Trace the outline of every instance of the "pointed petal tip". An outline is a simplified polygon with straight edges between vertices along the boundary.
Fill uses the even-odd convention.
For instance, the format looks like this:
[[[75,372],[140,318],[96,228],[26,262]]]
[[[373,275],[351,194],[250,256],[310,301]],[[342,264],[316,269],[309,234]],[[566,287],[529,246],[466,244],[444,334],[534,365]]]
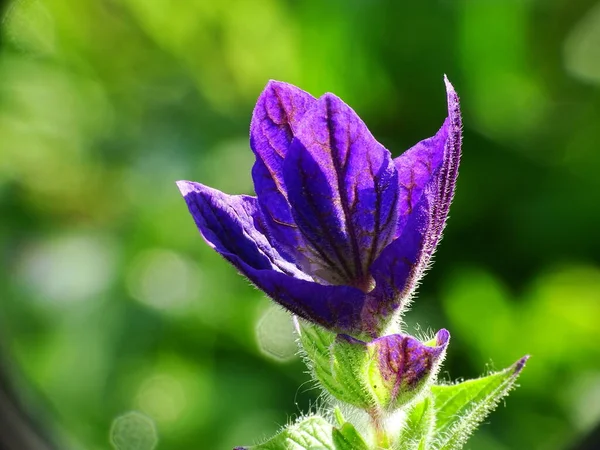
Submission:
[[[289,88],[295,89],[299,89],[298,87],[290,83],[278,80],[273,79],[269,79],[265,86],[263,92],[276,88],[290,89]]]
[[[265,89],[275,85],[287,84],[286,83],[278,80],[273,79],[269,79],[266,84],[265,87]]]
[[[444,74],[444,81],[446,88],[448,92],[455,92],[455,91],[453,86],[449,80],[446,74]]]
[[[436,337],[436,343],[438,347],[445,347],[449,344],[450,338],[450,334],[448,330],[444,329],[441,329],[437,332]]]
[[[338,96],[333,93],[329,92],[325,92],[319,99],[324,99],[337,100],[341,100]]]
[[[273,79],[269,79],[260,94],[257,100],[257,107],[264,108],[268,108],[270,104],[278,104],[283,106],[285,115],[290,113],[290,101],[292,104],[298,99],[294,100],[298,95],[302,96],[306,96],[312,99],[312,96],[291,83],[286,82]],[[253,115],[257,114],[256,106]],[[284,122],[287,122],[289,118],[285,118]],[[307,107],[303,106],[304,110]]]
[[[194,187],[195,183],[185,180],[179,180],[175,182],[181,193],[184,197],[190,193],[196,190]]]
[[[338,108],[347,109],[348,112],[357,116],[362,123],[362,120],[356,111],[345,101],[337,95],[331,92],[325,92],[316,100],[322,105],[326,105],[334,110]]]
[[[514,375],[518,375],[522,371],[530,357],[530,355],[526,355],[520,359],[515,363],[514,363],[512,367]]]
[[[449,106],[453,104],[457,104],[459,100],[459,98],[457,93],[454,87],[447,77],[448,76],[444,74],[444,81],[446,89]]]

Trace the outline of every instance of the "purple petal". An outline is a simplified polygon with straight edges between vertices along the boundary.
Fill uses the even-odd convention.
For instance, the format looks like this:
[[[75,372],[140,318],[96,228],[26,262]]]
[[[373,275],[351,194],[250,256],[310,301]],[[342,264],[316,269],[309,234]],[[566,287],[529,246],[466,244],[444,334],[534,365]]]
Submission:
[[[376,282],[376,288],[369,293],[365,307],[365,329],[376,335],[380,330],[383,324],[380,318],[389,316],[409,300],[420,278],[427,267],[426,251],[424,247],[432,221],[431,212],[430,195],[422,195],[419,202],[415,207],[403,229],[403,233],[384,250],[371,267],[371,271]],[[432,186],[427,186],[426,192],[432,191]]]
[[[288,254],[294,255],[301,240],[298,230],[294,222],[287,199],[287,192],[283,177],[283,162],[300,120],[308,109],[316,100],[308,93],[290,84],[271,80],[259,97],[253,113],[250,130],[250,145],[256,156],[256,161],[252,170],[252,174],[258,199],[270,234]]]
[[[448,111],[448,138],[446,142],[443,162],[438,179],[436,199],[433,210],[434,219],[432,229],[429,235],[429,239],[430,255],[434,250],[441,236],[446,223],[450,206],[454,196],[461,155],[462,133],[462,121],[458,95],[446,76],[445,81],[447,91]]]
[[[319,284],[315,282],[302,280],[274,271],[260,271],[252,269],[241,270],[257,287],[263,291],[279,304],[298,316],[336,332],[360,332],[361,322],[361,314],[364,304],[365,294],[358,289],[348,286],[331,286]]]
[[[296,277],[310,279],[292,263],[283,258],[270,244],[261,228],[260,216],[256,198],[244,195],[228,195],[199,183],[180,180],[177,184],[202,235],[210,246],[233,263],[230,257],[235,257],[248,266],[260,270],[273,270],[289,274]]]
[[[351,331],[358,329],[362,307],[364,303],[364,295],[360,290],[346,286],[324,286],[314,282],[270,245],[262,229],[262,219],[256,198],[242,195],[238,196],[226,194],[198,183],[179,180],[178,185],[201,233],[210,246],[223,256],[260,289],[290,311],[308,320],[334,330]]]
[[[402,195],[402,204],[400,208],[399,235],[381,254],[370,269],[377,286],[370,294],[366,307],[368,311],[366,315],[371,327],[378,322],[377,316],[385,316],[405,304],[412,294],[429,263],[431,257],[441,237],[454,193],[461,152],[461,121],[458,98],[451,84],[446,80],[449,115],[440,131],[432,138],[421,143],[409,150],[409,155],[397,163],[402,183],[413,188],[401,187]],[[430,171],[433,175],[427,182],[427,175]],[[443,155],[440,164],[438,153]]]
[[[398,211],[398,187],[397,174],[389,152],[373,138],[366,126],[353,110],[333,94],[324,94],[305,116],[295,133],[296,137],[289,148],[284,167],[284,177],[288,192],[288,198],[295,221],[308,245],[300,250],[318,269],[310,269],[332,284],[350,284],[366,291],[372,287],[372,281],[368,268],[378,255],[394,236]]]
[[[449,119],[447,119],[435,136],[421,141],[398,157],[393,160],[397,169],[400,189],[399,212],[397,234],[399,236],[419,201],[427,185],[438,175],[443,162],[445,145],[448,137]]]

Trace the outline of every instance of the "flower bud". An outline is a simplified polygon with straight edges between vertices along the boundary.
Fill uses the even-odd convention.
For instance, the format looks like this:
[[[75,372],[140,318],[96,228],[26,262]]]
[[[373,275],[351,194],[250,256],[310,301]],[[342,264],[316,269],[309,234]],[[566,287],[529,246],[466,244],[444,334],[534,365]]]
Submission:
[[[338,382],[337,391],[341,390],[344,392],[340,399],[364,409],[377,409],[391,412],[409,403],[418,396],[429,383],[433,381],[443,360],[450,336],[447,330],[441,329],[432,341],[424,343],[413,337],[401,334],[384,336],[367,343],[346,335],[338,335],[331,347],[331,365],[333,378]]]
[[[393,410],[405,405],[415,398],[428,384],[434,380],[443,360],[450,337],[449,331],[442,329],[437,334],[434,340],[424,344],[411,336],[396,334],[377,339],[367,345],[370,356],[370,365],[368,369],[369,379],[368,381],[381,407],[387,410]]]

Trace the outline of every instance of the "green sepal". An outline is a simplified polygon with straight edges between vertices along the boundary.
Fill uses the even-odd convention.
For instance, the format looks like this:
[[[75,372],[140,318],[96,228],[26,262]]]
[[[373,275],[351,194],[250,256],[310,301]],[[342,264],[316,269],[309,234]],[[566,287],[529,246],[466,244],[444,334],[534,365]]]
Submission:
[[[425,450],[430,448],[429,445],[434,428],[435,422],[435,412],[433,399],[428,396],[421,401],[415,404],[409,411],[407,415],[406,421],[395,446],[395,450]]]
[[[319,416],[310,416],[302,419],[296,423],[288,426],[275,436],[264,443],[248,447],[238,447],[234,450],[332,450],[337,450],[332,437],[333,429],[332,425],[323,418]]]
[[[299,339],[304,351],[304,358],[312,374],[324,390],[339,400],[358,407],[367,408],[373,404],[373,400],[368,396],[360,382],[361,377],[355,371],[365,369],[364,361],[356,360],[366,356],[362,351],[359,355],[351,345],[333,345],[338,341],[335,334],[328,331],[319,326],[299,320],[298,329]]]
[[[336,450],[369,450],[369,448],[362,437],[351,423],[346,422],[339,428],[334,428],[332,434],[334,446]]]
[[[322,387],[336,397],[342,392],[336,392],[340,389],[335,381],[331,372],[331,361],[330,347],[335,338],[335,334],[328,331],[320,327],[304,321],[300,319],[296,319],[297,331],[303,352],[303,357],[311,373],[315,379],[321,383]]]
[[[431,390],[434,401],[436,413],[433,448],[435,450],[456,450],[461,449],[468,438],[477,427],[498,404],[501,399],[506,396],[513,387],[528,358],[527,355],[505,370],[480,378],[452,385],[444,385],[432,386]]]
[[[359,341],[351,341],[345,338],[338,336],[331,345],[331,354],[332,374],[337,383],[341,386],[342,396],[337,398],[359,408],[367,410],[372,409],[376,406],[377,402],[373,391],[369,386],[369,375],[370,359],[369,351],[366,345]]]

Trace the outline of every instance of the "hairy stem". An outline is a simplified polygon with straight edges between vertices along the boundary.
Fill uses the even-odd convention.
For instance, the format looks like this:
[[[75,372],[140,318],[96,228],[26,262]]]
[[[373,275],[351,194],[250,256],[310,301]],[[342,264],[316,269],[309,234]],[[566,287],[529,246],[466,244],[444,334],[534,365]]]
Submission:
[[[383,419],[381,412],[376,410],[368,411],[371,421],[371,426],[373,427],[375,442],[376,449],[391,449],[391,441],[388,435]]]

